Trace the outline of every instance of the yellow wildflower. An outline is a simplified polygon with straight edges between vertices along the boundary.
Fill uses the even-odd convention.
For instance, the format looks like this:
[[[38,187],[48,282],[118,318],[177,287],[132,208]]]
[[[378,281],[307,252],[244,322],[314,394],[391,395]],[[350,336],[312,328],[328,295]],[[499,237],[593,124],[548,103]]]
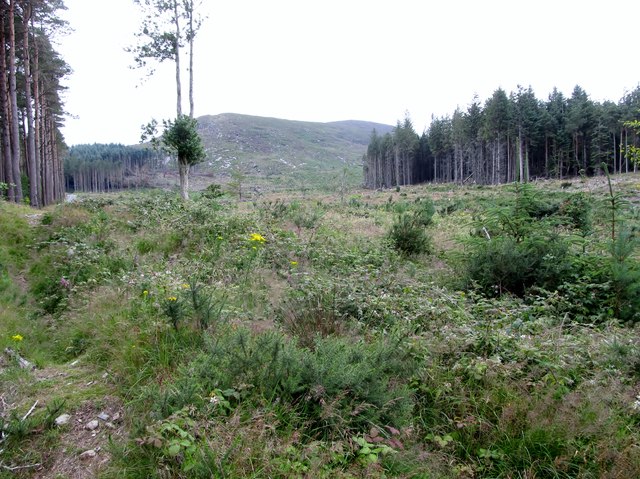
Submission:
[[[297,266],[298,264],[298,262],[296,261],[290,261],[291,266]]]
[[[266,239],[261,235],[257,233],[252,233],[250,237],[250,241],[259,242],[257,243],[262,243],[266,242]]]
[[[189,284],[184,283],[183,285],[182,283],[182,288],[184,289],[188,289],[190,288]]]
[[[177,297],[173,296],[167,297],[167,300],[170,301],[174,302],[177,301]]]
[[[146,296],[144,297],[148,296],[149,293],[148,290],[144,290],[143,292],[143,296]]]
[[[19,334],[17,334],[12,336],[12,340],[13,340],[17,342],[23,341],[24,337]]]

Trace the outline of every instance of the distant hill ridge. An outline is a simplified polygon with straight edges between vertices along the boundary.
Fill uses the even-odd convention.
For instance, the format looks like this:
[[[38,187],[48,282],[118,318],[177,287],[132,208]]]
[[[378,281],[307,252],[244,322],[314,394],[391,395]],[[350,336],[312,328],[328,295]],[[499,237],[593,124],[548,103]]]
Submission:
[[[203,168],[210,167],[220,174],[237,167],[250,176],[283,177],[305,175],[313,175],[324,172],[334,172],[347,166],[352,169],[361,167],[361,161],[370,139],[371,133],[375,128],[379,135],[393,130],[393,126],[372,122],[355,120],[337,121],[325,123],[289,120],[229,113],[215,115],[206,115],[198,118],[198,128],[208,153],[209,161]]]

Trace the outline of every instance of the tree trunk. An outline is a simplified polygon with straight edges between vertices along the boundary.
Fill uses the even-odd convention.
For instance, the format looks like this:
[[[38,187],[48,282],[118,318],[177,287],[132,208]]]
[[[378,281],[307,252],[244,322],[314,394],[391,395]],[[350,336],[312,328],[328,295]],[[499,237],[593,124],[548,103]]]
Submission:
[[[45,181],[46,177],[43,173],[43,164],[41,151],[42,147],[41,126],[41,109],[39,65],[39,52],[38,39],[34,36],[33,46],[34,46],[33,72],[34,114],[35,153],[35,159],[37,166],[39,180],[40,202],[42,207],[50,204],[45,193]],[[33,15],[32,17],[32,32],[35,32]]]
[[[178,0],[173,0],[174,14],[174,21],[176,33],[175,56],[176,77],[177,99],[177,117],[182,116],[182,91],[181,87],[180,66],[180,49],[179,47],[181,35],[179,17],[178,4]]]
[[[624,143],[625,159],[625,173],[629,173],[629,159],[627,154],[626,153],[628,150],[628,132],[626,128],[624,130],[625,139]]]
[[[528,143],[525,143],[524,158],[524,168],[523,166],[524,174],[524,183],[528,183],[529,181],[530,170],[529,163],[529,148]]]
[[[189,165],[179,161],[179,170],[180,188],[181,198],[186,202],[189,198],[188,190],[189,188]]]
[[[617,158],[616,141],[616,136],[615,132],[612,133],[613,141],[613,172],[615,175],[616,171]]]
[[[194,61],[194,38],[195,36],[193,23],[194,7],[193,0],[190,0],[188,3],[189,13],[188,11],[189,17],[189,93],[190,113],[190,117],[194,119],[194,112],[195,108],[194,103],[194,73],[193,69]]]
[[[178,171],[180,174],[180,195],[185,202],[189,199],[189,165],[178,160]]]
[[[518,173],[519,175],[518,180],[521,184],[524,180],[524,172],[523,149],[523,142],[521,130],[519,130],[518,141]]]
[[[9,28],[9,92],[10,114],[12,158],[13,179],[15,186],[15,202],[22,202],[23,196],[20,167],[20,147],[19,124],[17,101],[16,70],[16,53],[15,30],[15,0],[10,0],[9,7],[9,16],[8,20]]]
[[[0,65],[2,78],[0,88],[0,100],[2,111],[2,117],[4,121],[2,123],[2,152],[4,168],[4,177],[2,178],[8,185],[8,190],[7,192],[9,201],[15,202],[16,198],[11,147],[10,116],[8,96],[9,96],[6,73],[7,71],[6,56],[4,52],[1,52]],[[6,6],[3,1],[0,7],[0,45],[6,45],[5,30],[5,10]]]
[[[545,150],[544,155],[545,153],[544,164],[544,175],[545,179],[549,178],[549,139],[547,135],[545,135]]]
[[[23,10],[23,57],[25,80],[25,106],[27,118],[26,133],[26,159],[29,166],[30,204],[36,208],[40,206],[39,193],[39,187],[40,179],[39,166],[36,157],[36,150],[34,128],[34,119],[31,88],[32,81],[31,74],[31,57],[29,49],[29,23],[32,12],[31,5],[25,4]]]

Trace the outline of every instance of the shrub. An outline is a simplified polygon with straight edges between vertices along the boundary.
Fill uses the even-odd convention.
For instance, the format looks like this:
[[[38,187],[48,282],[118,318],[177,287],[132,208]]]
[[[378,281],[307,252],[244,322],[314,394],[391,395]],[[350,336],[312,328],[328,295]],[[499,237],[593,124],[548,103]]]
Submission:
[[[467,261],[467,271],[468,279],[475,284],[486,294],[493,296],[507,292],[521,296],[532,286],[550,289],[555,289],[568,278],[572,270],[572,264],[568,255],[568,244],[557,236],[542,237],[538,236],[528,237],[521,241],[508,237],[496,237],[487,241],[479,240]]]
[[[221,185],[213,183],[208,186],[202,193],[202,197],[212,200],[222,197],[225,194],[222,189]]]
[[[424,225],[420,223],[422,219],[411,213],[405,213],[398,216],[393,224],[389,233],[389,238],[394,248],[402,253],[409,255],[429,252],[431,249],[431,241],[425,230]]]
[[[637,239],[628,229],[623,229],[618,235],[611,245],[611,267],[610,271],[613,294],[613,305],[615,316],[624,321],[636,322],[640,321],[640,266],[638,262],[633,259],[632,255],[638,243]]]
[[[566,223],[579,230],[585,235],[590,234],[592,227],[592,211],[591,202],[585,193],[578,193],[571,196],[563,202],[559,209],[559,214],[564,217]]]
[[[296,338],[301,346],[312,348],[317,338],[344,333],[346,319],[338,313],[336,301],[336,290],[330,292],[312,291],[301,296],[294,297],[285,302],[279,309],[277,317],[284,330]]]
[[[416,222],[422,226],[427,227],[431,225],[433,221],[433,216],[435,213],[435,205],[430,199],[426,198],[417,198],[414,208],[414,213]]]
[[[348,433],[365,431],[373,424],[403,426],[411,413],[412,401],[409,388],[400,378],[407,377],[414,363],[403,356],[402,349],[391,340],[378,340],[371,343],[344,338],[329,337],[316,339],[313,350],[301,347],[284,335],[273,332],[253,334],[247,330],[228,328],[207,341],[207,348],[188,367],[184,368],[176,385],[168,389],[174,395],[162,401],[173,406],[169,409],[163,408],[165,414],[179,410],[195,398],[206,397],[212,391],[236,391],[237,399],[241,401],[288,403],[293,412],[292,421],[301,421],[296,426],[306,428],[307,434],[319,437],[343,437]]]

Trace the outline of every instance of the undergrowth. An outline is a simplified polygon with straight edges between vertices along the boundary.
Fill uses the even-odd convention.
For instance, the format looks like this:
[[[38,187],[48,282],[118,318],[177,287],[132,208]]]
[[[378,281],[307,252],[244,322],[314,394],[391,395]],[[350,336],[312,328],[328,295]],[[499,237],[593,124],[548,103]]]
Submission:
[[[640,343],[637,334],[640,287],[637,242],[637,205],[622,200],[630,187],[620,180],[610,191],[607,185],[574,194],[557,184],[465,188],[442,185],[406,188],[399,192],[366,192],[346,198],[263,199],[252,204],[235,202],[211,189],[187,204],[162,191],[94,197],[48,210],[41,225],[28,227],[22,210],[2,208],[3,237],[0,243],[1,342],[41,365],[81,361],[107,373],[114,391],[126,404],[128,437],[112,440],[112,461],[99,473],[104,477],[633,477],[640,475],[639,422]],[[12,439],[2,444],[14,462],[41,437],[58,434],[46,412],[22,424],[20,412],[2,411],[2,420]],[[8,384],[18,367],[10,362],[0,373],[0,384]]]

